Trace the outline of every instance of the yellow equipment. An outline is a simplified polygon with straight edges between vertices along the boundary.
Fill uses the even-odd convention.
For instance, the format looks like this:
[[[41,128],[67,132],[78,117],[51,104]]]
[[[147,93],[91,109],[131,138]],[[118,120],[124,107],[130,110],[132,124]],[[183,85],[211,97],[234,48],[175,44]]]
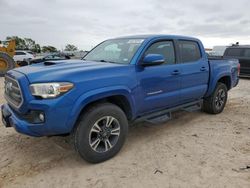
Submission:
[[[13,57],[15,54],[15,49],[16,45],[15,40],[11,40],[7,41],[0,41],[0,75],[2,75],[6,73],[7,71],[12,69],[15,68],[16,63],[15,62],[13,58]]]

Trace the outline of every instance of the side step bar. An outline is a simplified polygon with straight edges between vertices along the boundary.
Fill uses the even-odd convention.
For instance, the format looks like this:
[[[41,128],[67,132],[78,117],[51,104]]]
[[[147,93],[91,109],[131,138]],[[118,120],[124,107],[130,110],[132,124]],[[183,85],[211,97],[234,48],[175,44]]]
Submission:
[[[200,110],[202,106],[203,100],[200,100],[181,105],[171,108],[159,111],[149,114],[142,116],[133,121],[133,124],[144,121],[154,124],[157,124],[165,122],[171,119],[172,117],[172,112],[176,111],[181,110],[189,112],[192,112]]]

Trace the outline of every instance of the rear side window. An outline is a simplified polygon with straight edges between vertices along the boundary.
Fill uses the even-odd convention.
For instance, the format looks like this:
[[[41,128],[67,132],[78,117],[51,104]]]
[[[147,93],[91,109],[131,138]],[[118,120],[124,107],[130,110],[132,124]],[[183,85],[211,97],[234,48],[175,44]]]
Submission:
[[[25,55],[25,53],[23,52],[15,52],[15,55]]]
[[[225,55],[223,56],[236,57],[242,56],[242,52],[243,50],[239,48],[229,48],[225,51]]]
[[[199,46],[197,42],[191,41],[181,41],[181,39],[178,43],[179,51],[180,49],[180,54],[181,62],[184,63],[198,61],[200,58],[201,60],[201,54]]]
[[[250,58],[250,49],[245,49],[244,52],[244,57]]]
[[[161,41],[159,42],[153,43],[146,51],[144,55],[153,54],[161,54],[165,59],[165,63],[163,64],[175,64],[175,55],[174,46],[172,41]]]

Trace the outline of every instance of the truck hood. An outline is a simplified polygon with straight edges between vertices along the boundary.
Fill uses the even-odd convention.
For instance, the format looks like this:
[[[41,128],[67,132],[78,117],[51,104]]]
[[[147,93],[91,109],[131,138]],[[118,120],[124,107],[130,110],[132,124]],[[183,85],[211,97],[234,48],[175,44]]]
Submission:
[[[42,63],[16,68],[15,71],[19,72],[26,75],[30,82],[34,82],[55,81],[69,81],[76,77],[79,74],[82,78],[84,75],[91,74],[97,74],[97,72],[105,72],[104,69],[116,69],[120,67],[128,66],[130,65],[114,64],[115,63],[99,62],[88,61],[78,60],[63,60],[61,61],[50,61]],[[112,72],[108,71],[106,71],[110,74]]]

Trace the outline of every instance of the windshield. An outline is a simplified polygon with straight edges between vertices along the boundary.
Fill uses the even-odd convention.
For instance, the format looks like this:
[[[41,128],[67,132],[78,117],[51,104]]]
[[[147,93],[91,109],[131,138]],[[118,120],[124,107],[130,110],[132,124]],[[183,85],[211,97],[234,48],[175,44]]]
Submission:
[[[144,40],[145,39],[113,39],[105,41],[96,47],[91,51],[83,58],[84,60],[95,61],[108,62],[112,63],[129,64],[130,62],[137,50]]]

